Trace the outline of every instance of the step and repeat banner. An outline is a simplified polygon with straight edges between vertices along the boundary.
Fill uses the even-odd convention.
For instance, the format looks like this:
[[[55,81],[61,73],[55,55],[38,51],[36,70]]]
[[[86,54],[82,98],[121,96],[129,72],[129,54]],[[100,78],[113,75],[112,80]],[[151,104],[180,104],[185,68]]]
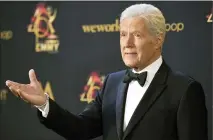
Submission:
[[[43,88],[50,96],[54,100],[63,107],[73,113],[80,113],[88,103],[92,101],[101,87],[105,76],[109,73],[121,70],[126,68],[121,58],[119,42],[119,18],[122,11],[127,7],[138,2],[53,2],[44,2],[0,2],[0,29],[1,53],[0,118],[0,140],[63,140],[64,138],[49,130],[39,123],[35,108],[17,98],[9,92],[5,85],[5,81],[9,79],[23,83],[29,83],[28,70],[34,69]],[[212,131],[211,127],[212,95],[212,29],[212,2],[158,2],[146,2],[156,6],[165,14],[167,34],[163,49],[163,56],[167,63],[175,70],[181,71],[193,77],[202,84],[206,95],[206,102],[209,112],[209,140],[212,139],[210,135]],[[101,140],[101,137],[96,140]]]

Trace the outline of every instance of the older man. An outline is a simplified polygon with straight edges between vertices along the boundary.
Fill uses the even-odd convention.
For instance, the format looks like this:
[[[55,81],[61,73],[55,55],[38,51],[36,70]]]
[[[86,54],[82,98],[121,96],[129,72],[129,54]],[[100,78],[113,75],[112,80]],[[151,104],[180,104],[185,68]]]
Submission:
[[[88,105],[83,112],[77,115],[72,114],[62,108],[52,100],[48,98],[48,94],[44,94],[33,70],[30,70],[29,75],[31,83],[27,85],[9,81],[5,82],[13,93],[28,101],[37,107],[40,121],[48,128],[54,131],[67,139],[74,140],[84,140],[94,138],[103,135],[103,140],[207,140],[207,111],[205,105],[205,98],[203,90],[200,84],[193,79],[179,72],[172,71],[161,56],[162,48],[166,32],[165,25],[165,19],[160,10],[152,5],[146,4],[136,4],[125,9],[121,15],[120,22],[120,44],[122,57],[124,62],[130,69],[109,74],[105,80],[102,89],[98,94],[95,100]]]

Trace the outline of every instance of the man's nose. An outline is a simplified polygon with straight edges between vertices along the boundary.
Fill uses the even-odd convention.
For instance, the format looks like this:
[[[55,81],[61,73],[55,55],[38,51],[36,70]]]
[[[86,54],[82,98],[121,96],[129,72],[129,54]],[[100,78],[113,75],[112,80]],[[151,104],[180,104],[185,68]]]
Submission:
[[[130,47],[133,46],[134,46],[134,39],[133,35],[129,34],[128,33],[126,40],[126,46]]]

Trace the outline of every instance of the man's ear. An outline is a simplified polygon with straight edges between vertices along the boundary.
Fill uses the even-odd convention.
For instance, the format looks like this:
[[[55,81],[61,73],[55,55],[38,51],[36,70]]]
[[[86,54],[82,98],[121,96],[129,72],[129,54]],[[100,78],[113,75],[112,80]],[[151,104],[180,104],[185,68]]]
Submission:
[[[154,38],[155,49],[157,50],[161,49],[162,46],[164,41],[163,33],[162,33],[158,35]]]

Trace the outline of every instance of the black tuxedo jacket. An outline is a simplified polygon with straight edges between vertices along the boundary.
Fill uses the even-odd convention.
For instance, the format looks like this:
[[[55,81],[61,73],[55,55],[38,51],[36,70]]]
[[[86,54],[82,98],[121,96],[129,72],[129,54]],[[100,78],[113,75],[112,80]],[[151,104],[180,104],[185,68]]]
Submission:
[[[105,78],[105,81],[101,91],[97,95],[96,99],[89,104],[82,113],[75,115],[63,109],[56,103],[50,99],[50,107],[48,117],[44,119],[39,111],[38,112],[40,122],[60,135],[70,140],[85,140],[94,138],[103,135],[103,140],[207,140],[207,112],[205,104],[205,98],[203,90],[200,84],[191,78],[186,76],[182,73],[174,72],[163,62],[150,85],[136,109],[125,131],[123,133],[123,126],[124,110],[126,95],[126,91],[129,85],[122,82],[126,71],[121,71],[110,74]]]

